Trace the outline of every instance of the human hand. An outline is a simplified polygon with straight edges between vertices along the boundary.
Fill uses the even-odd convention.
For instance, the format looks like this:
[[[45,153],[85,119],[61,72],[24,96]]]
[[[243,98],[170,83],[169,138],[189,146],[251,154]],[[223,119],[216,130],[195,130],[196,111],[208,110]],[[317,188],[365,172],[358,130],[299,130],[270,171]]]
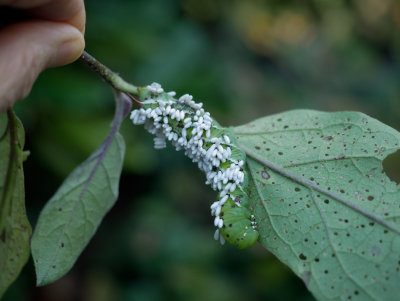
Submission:
[[[13,105],[16,101],[26,97],[29,93],[35,80],[44,69],[68,64],[79,58],[84,48],[85,8],[83,0],[0,0],[0,11],[9,8],[18,9],[30,18],[19,22],[17,19],[11,21],[15,23],[0,28],[0,112]]]

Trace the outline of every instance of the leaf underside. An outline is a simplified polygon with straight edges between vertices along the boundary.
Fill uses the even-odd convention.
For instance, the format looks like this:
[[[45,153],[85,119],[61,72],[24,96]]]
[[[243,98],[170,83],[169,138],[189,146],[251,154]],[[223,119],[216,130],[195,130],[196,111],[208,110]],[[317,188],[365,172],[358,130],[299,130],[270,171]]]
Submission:
[[[23,147],[25,138],[22,124],[11,110],[0,114],[0,299],[5,291],[17,277],[29,258],[30,252],[29,241],[31,234],[31,228],[26,215],[25,204],[24,177],[22,164],[24,159]]]
[[[259,119],[245,125],[234,128],[238,142],[248,150],[248,165],[251,175],[249,181],[250,204],[259,225],[260,242],[298,275],[318,300],[398,300],[400,293],[400,196],[398,185],[390,180],[383,171],[382,159],[399,149],[400,133],[372,118],[361,113],[353,112],[326,113],[308,110],[295,110]]]
[[[37,278],[37,285],[41,286],[57,280],[69,271],[96,231],[104,216],[114,204],[118,196],[119,179],[121,173],[125,149],[125,144],[121,135],[116,133],[111,143],[107,145],[107,140],[84,162],[79,166],[68,176],[52,198],[48,202],[41,213],[33,235],[31,245]]]

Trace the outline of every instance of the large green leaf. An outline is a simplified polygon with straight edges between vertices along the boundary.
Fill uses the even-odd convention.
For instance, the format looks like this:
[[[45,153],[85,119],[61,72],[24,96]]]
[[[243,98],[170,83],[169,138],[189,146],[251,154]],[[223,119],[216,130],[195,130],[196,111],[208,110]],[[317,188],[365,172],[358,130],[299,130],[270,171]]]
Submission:
[[[31,233],[31,228],[26,215],[23,166],[24,155],[23,148],[25,139],[23,127],[21,123],[15,115],[12,110],[0,114],[0,299],[8,287],[16,278],[27,261],[30,254],[29,241]]]
[[[376,120],[361,113],[353,112],[326,113],[307,110],[297,110],[271,116],[234,128],[238,143],[248,155],[248,166],[251,174],[249,184],[250,202],[259,226],[261,244],[273,253],[300,277],[318,300],[398,300],[400,295],[400,188],[386,176],[382,167],[382,160],[400,147],[400,133]]]
[[[58,279],[67,273],[71,268],[96,231],[104,216],[114,204],[118,197],[119,181],[122,168],[125,150],[125,143],[122,136],[118,132],[121,122],[129,111],[130,105],[126,95],[117,92],[116,96],[117,106],[112,128],[109,136],[91,156],[74,170],[65,180],[54,195],[48,202],[41,213],[33,235],[31,245],[37,278],[37,285],[45,285]]]

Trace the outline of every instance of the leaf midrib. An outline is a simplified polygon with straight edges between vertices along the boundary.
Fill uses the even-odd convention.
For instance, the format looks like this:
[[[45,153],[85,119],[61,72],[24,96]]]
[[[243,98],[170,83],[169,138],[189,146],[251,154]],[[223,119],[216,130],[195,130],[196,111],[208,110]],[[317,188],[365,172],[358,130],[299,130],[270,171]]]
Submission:
[[[355,123],[349,122],[342,122],[338,123],[334,123],[319,127],[298,128],[277,129],[275,130],[267,130],[255,132],[251,132],[241,131],[235,130],[236,128],[233,129],[235,133],[236,134],[249,136],[254,135],[259,135],[281,133],[303,131],[301,132],[308,131],[322,131],[329,127],[339,126],[350,125],[357,127],[363,130],[360,126],[360,125]],[[369,133],[378,133],[379,131],[372,131]]]

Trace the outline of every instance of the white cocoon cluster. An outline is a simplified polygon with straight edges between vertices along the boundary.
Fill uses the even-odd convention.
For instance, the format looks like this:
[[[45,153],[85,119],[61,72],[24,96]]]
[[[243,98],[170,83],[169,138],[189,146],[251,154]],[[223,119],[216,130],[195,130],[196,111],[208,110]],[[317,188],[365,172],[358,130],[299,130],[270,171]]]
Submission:
[[[185,150],[185,155],[192,159],[206,175],[206,184],[209,184],[214,190],[219,191],[219,200],[215,202],[211,205],[211,215],[215,216],[214,224],[217,228],[214,237],[223,244],[224,240],[218,229],[223,227],[223,219],[220,215],[222,206],[229,198],[236,199],[231,194],[243,183],[245,174],[241,169],[244,163],[242,160],[236,160],[232,158],[231,143],[230,139],[226,134],[221,137],[212,137],[211,134],[213,123],[210,113],[205,111],[202,107],[202,103],[196,103],[191,95],[186,94],[182,96],[176,101],[169,100],[162,95],[175,96],[175,92],[169,92],[164,94],[163,88],[158,83],[154,83],[146,87],[148,91],[152,92],[154,98],[147,100],[144,104],[144,108],[132,111],[130,118],[135,125],[144,124],[145,129],[155,135],[154,142],[155,149],[160,149],[166,147],[166,140],[170,140],[177,150]],[[228,167],[222,168],[221,164],[229,161]],[[181,127],[176,127],[176,122],[180,122]]]

